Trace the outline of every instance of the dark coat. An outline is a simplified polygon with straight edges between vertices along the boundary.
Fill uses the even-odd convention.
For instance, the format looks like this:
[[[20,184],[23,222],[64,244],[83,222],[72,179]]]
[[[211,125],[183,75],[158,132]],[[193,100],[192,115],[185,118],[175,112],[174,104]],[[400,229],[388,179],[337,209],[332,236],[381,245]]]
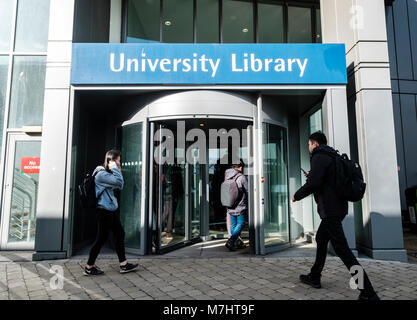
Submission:
[[[344,218],[348,213],[348,202],[345,200],[340,198],[336,193],[336,179],[335,160],[331,153],[335,153],[334,149],[326,145],[320,145],[313,150],[311,157],[311,169],[308,175],[306,183],[295,193],[294,198],[297,201],[301,200],[314,192],[314,198],[317,204],[317,209],[321,218],[336,217]]]

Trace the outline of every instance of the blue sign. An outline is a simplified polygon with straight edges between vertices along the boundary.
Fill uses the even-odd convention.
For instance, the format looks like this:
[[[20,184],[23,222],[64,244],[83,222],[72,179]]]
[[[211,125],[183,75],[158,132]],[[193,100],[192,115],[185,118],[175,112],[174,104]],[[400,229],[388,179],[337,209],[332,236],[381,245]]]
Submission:
[[[168,44],[154,43],[124,44],[73,44],[73,52],[71,76],[71,83],[75,85],[87,84],[92,85],[113,85],[148,84],[347,84],[345,49],[344,44]]]

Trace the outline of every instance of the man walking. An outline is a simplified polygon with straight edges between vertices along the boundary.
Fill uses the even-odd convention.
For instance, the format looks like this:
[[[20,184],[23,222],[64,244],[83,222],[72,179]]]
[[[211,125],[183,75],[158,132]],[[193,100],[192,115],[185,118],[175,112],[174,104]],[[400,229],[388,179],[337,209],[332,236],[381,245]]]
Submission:
[[[305,275],[300,275],[300,280],[304,283],[316,288],[321,288],[321,273],[324,267],[327,253],[327,248],[330,241],[337,255],[343,262],[350,272],[354,275],[357,271],[351,271],[353,266],[358,266],[363,273],[363,286],[359,283],[359,289],[360,291],[359,300],[379,300],[366,273],[353,254],[349,247],[343,231],[342,222],[344,218],[348,213],[348,201],[337,196],[335,183],[336,179],[335,159],[332,154],[336,151],[327,144],[327,138],[322,132],[317,132],[310,135],[308,143],[311,156],[311,171],[306,175],[307,179],[306,183],[294,194],[292,201],[299,201],[313,193],[317,206],[318,212],[322,221],[316,234],[317,249],[315,262],[309,274]]]
[[[243,174],[243,169],[244,165],[242,161],[238,164],[233,164],[231,168],[226,170],[225,175],[225,180],[235,179],[240,195],[237,200],[237,204],[232,208],[227,208],[227,214],[230,215],[230,233],[231,235],[227,242],[225,246],[231,251],[235,251],[237,249],[241,249],[245,248],[245,244],[239,237],[245,221],[245,214],[247,214],[248,202],[248,182],[246,178]]]

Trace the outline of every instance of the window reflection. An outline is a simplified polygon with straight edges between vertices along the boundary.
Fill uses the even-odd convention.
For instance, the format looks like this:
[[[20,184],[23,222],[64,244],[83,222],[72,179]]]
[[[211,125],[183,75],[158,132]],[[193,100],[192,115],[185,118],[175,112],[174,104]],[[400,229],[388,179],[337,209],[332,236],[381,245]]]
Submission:
[[[162,42],[171,43],[189,43],[193,42],[193,0],[170,0],[166,1],[163,1],[162,35]]]
[[[43,113],[44,91],[46,64],[46,56],[15,56],[13,66],[10,109],[8,128],[21,128],[28,125],[42,125]]]
[[[293,5],[294,1],[290,2],[269,0],[179,0],[128,0],[127,5],[126,42],[147,42],[184,43],[282,43],[286,42],[295,43],[302,43],[321,42],[321,31],[320,10],[315,3],[310,5],[308,3]]]
[[[218,0],[198,0],[196,3],[196,43],[219,43],[219,4]]]
[[[254,43],[254,33],[253,10],[253,5],[252,1],[244,0],[223,0],[223,4],[222,31],[222,41],[225,43]]]
[[[263,144],[264,174],[265,178],[264,187],[264,232],[265,246],[270,246],[289,242],[288,203],[287,150],[286,129],[276,125],[264,123],[263,126],[264,139]]]
[[[141,245],[140,241],[141,219],[141,209],[142,185],[143,181],[142,176],[142,123],[138,123],[123,127],[122,134],[123,138],[121,159],[122,163],[122,172],[124,180],[124,186],[120,196],[120,216],[126,234],[125,237],[125,243],[127,247],[139,249]]]
[[[13,4],[13,1],[7,0],[0,0],[0,51],[8,51],[10,47],[10,43],[12,26]]]
[[[263,43],[284,43],[284,21],[283,6],[274,4],[269,2],[258,2],[258,42]]]
[[[312,31],[311,26],[312,28],[311,17],[311,9],[302,7],[291,7],[291,5],[288,9],[288,43],[312,43]]]
[[[15,51],[26,52],[32,51],[39,52],[46,52],[47,50],[49,19],[49,12],[50,0],[19,0],[18,3],[17,22],[16,27],[16,34]]]
[[[3,133],[3,128],[4,118],[5,106],[7,87],[8,64],[8,60],[9,60],[8,56],[0,56],[0,150],[1,148],[2,139]]]
[[[129,0],[128,3],[127,32],[127,42],[151,42],[160,40],[159,24],[160,16],[160,0]]]

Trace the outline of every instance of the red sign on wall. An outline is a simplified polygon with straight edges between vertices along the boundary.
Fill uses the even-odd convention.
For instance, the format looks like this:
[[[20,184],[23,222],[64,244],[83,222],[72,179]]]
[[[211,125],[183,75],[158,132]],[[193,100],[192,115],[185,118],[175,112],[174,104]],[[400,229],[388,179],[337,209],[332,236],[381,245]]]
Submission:
[[[32,174],[38,174],[40,171],[40,157],[23,157],[21,160],[21,170],[23,173]]]

